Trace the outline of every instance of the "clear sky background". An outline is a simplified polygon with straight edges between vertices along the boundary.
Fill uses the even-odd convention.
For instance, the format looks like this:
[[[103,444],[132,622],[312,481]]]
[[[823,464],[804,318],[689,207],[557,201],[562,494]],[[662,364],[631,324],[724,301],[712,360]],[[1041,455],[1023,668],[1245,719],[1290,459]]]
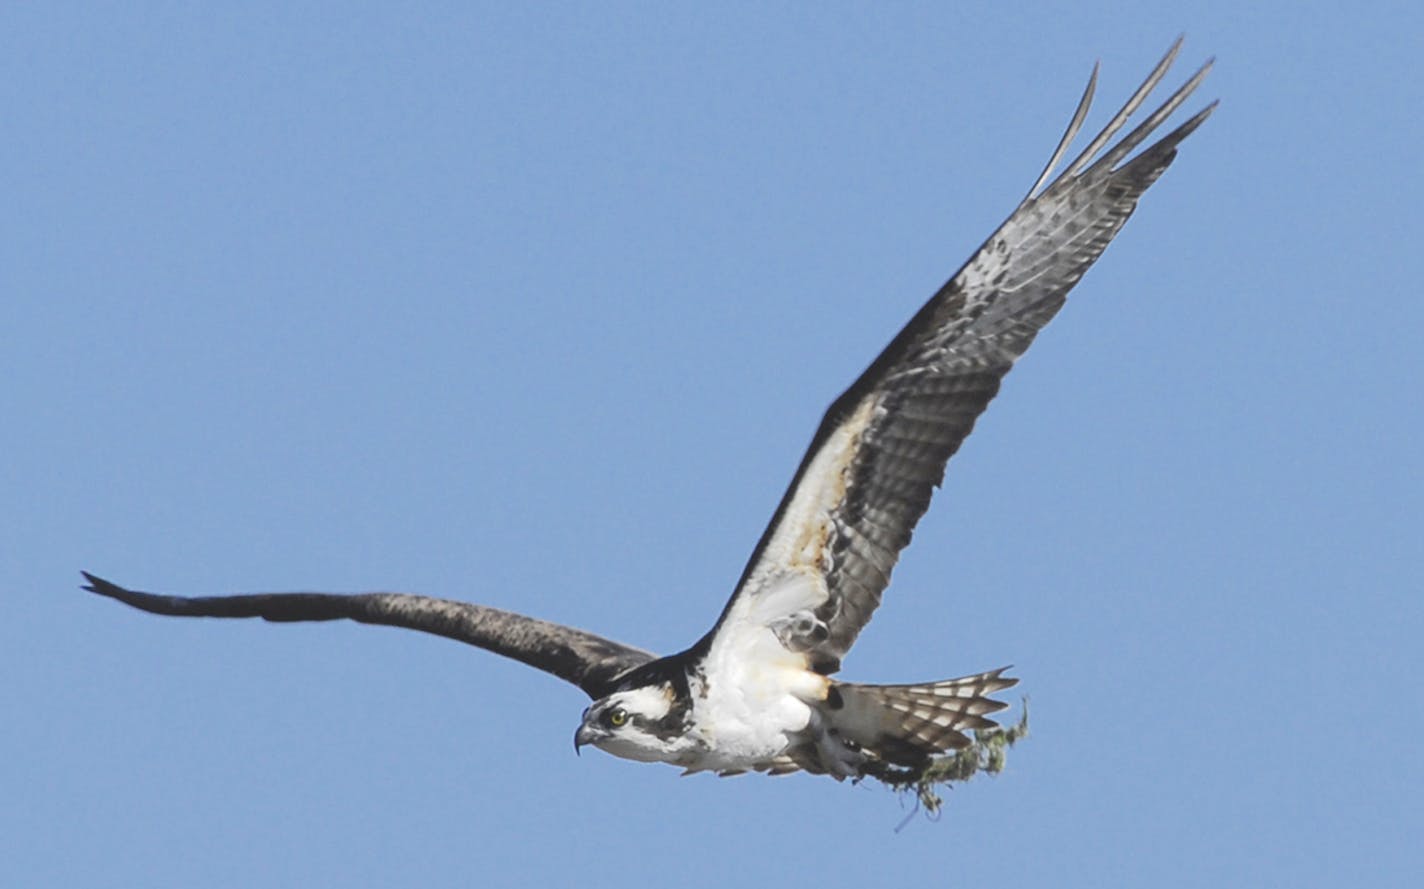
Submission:
[[[0,450],[0,885],[20,887],[600,886],[1408,886],[1422,876],[1421,542],[1421,24],[1415,4],[1209,4],[1165,12],[1112,4],[742,7],[304,5],[7,6],[0,14]],[[1053,148],[1095,60],[1104,64],[1093,127],[1130,93],[1179,31],[1189,34],[1172,86],[1210,54],[1220,63],[1189,108],[1223,100],[1016,371],[958,457],[876,617],[845,665],[851,679],[921,681],[1013,664],[1033,707],[1033,732],[1000,775],[954,791],[940,821],[912,820],[890,791],[805,777],[718,779],[571,750],[583,695],[552,677],[442,639],[393,629],[158,619],[79,592],[81,567],[140,588],[179,592],[403,589],[500,605],[671,653],[697,638],[717,615],[825,407],[1012,208]]]

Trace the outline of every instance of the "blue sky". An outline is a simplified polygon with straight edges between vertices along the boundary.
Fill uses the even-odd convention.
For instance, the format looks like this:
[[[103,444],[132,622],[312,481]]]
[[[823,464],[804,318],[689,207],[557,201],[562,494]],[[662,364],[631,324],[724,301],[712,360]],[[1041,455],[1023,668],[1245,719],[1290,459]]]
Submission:
[[[1411,4],[1194,4],[1186,11],[1053,4],[801,8],[406,6],[78,7],[14,3],[0,13],[0,417],[0,585],[10,609],[0,627],[0,882],[7,886],[776,885],[1415,885],[1420,875],[1421,706],[1421,229],[1419,13]],[[1017,202],[1054,146],[1095,59],[1102,59],[1098,125],[1181,31],[1189,36],[1173,84],[1209,54],[1220,62],[1191,107],[1223,101],[1012,376],[959,456],[845,673],[868,682],[942,678],[1012,663],[1033,706],[1033,731],[1001,776],[954,791],[939,822],[911,821],[891,792],[804,777],[718,780],[571,750],[582,693],[540,673],[434,637],[386,629],[157,619],[78,592],[81,567],[141,588],[188,592],[399,589],[498,604],[669,652],[700,636],[718,612],[826,405]]]

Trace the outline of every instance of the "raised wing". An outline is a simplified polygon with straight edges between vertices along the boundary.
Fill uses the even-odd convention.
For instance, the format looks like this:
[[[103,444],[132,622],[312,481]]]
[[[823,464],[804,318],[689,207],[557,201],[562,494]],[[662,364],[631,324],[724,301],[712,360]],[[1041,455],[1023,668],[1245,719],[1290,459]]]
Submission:
[[[1125,160],[1190,95],[1209,71],[1210,61],[1111,149],[1106,147],[1164,76],[1180,49],[1180,38],[1118,113],[1058,177],[1047,183],[1083,123],[1096,86],[1096,66],[1067,130],[1041,176],[1015,211],[889,344],[859,379],[831,405],[718,623],[703,642],[710,645],[726,626],[771,625],[787,649],[809,653],[814,668],[832,673],[878,605],[895,564],[943,477],[945,467],[999,388],[1000,381],[1062,305],[1067,294],[1131,215],[1139,198],[1174,159],[1178,144],[1200,125],[1215,107],[1213,103],[1131,159]]]
[[[340,619],[419,630],[464,642],[525,663],[579,686],[595,700],[614,690],[614,678],[656,657],[650,653],[576,629],[488,607],[418,595],[394,593],[371,593],[350,595],[319,593],[281,593],[195,597],[168,596],[129,590],[82,571],[89,584],[83,588],[155,614],[177,616],[241,618],[259,617],[272,622],[324,621]]]

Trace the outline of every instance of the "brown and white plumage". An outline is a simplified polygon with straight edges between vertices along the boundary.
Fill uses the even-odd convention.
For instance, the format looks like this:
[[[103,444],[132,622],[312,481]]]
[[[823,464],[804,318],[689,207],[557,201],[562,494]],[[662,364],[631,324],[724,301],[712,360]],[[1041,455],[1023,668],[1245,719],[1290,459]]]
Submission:
[[[1005,706],[989,696],[1015,683],[1001,669],[953,680],[905,685],[863,685],[830,679],[881,601],[891,573],[947,466],[1006,375],[1135,209],[1138,199],[1174,159],[1178,146],[1214,109],[1208,106],[1133,156],[1207,75],[1209,62],[1116,144],[1113,140],[1163,78],[1180,48],[1180,39],[1108,124],[1055,178],[1054,174],[1082,125],[1096,88],[1097,68],[1051,160],[1015,211],[913,318],[828,411],[717,623],[703,638],[682,653],[662,658],[582,631],[486,607],[414,595],[289,593],[188,598],[132,592],[88,574],[88,589],[154,613],[183,616],[260,617],[274,621],[346,619],[411,628],[454,638],[536,666],[583,688],[593,699],[576,734],[576,744],[590,743],[626,758],[669,762],[693,771],[813,771],[841,778],[923,768],[935,754],[968,744],[965,732],[991,727],[988,715]]]
[[[1093,161],[1162,78],[1180,49],[1180,39],[1118,114],[1062,173],[1040,192],[1082,124],[1096,87],[1097,68],[1051,161],[1018,208],[900,332],[855,383],[830,406],[794,479],[739,581],[737,595],[759,595],[777,576],[805,570],[820,578],[827,592],[806,633],[787,632],[788,641],[814,653],[819,667],[832,672],[877,608],[892,570],[953,456],[1000,387],[1000,381],[1062,306],[1068,293],[1134,211],[1138,199],[1174,159],[1177,145],[1213,111],[1214,102],[1127,163],[1118,164],[1188,97],[1210,69],[1209,62],[1115,147]]]

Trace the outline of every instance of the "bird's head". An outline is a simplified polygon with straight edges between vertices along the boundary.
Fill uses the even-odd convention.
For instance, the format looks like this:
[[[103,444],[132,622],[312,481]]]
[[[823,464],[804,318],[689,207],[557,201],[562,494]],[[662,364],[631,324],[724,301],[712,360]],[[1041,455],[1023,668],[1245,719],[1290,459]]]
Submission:
[[[664,683],[617,691],[595,702],[583,712],[582,722],[575,735],[575,749],[590,744],[619,757],[645,762],[658,761],[672,762],[684,747],[681,721],[673,714],[674,690],[670,684]]]

